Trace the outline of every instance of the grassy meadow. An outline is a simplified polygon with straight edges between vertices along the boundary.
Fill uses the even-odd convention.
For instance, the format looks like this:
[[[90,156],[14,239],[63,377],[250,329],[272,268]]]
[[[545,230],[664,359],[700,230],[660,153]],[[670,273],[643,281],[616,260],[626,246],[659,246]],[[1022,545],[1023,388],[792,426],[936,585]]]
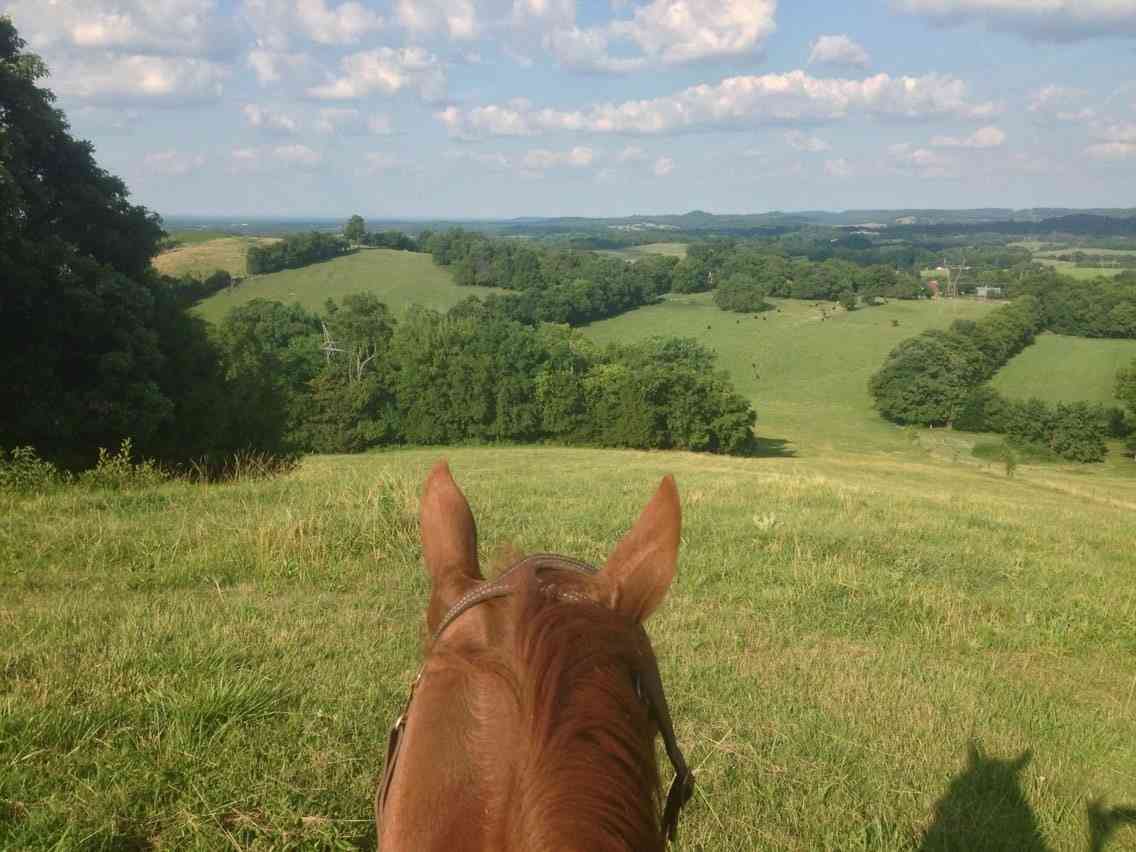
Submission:
[[[1136,594],[1131,520],[1136,509],[1136,483],[1095,472],[1022,470],[1014,480],[973,467],[937,463],[918,450],[892,454],[746,459],[622,451],[487,448],[446,450],[478,518],[486,562],[499,542],[601,560],[667,471],[677,475],[685,511],[680,573],[669,599],[650,623],[680,741],[698,777],[697,793],[681,825],[679,850],[1087,850],[1136,848],[1136,826],[1124,826],[1124,806],[1136,806]],[[419,561],[415,515],[418,489],[429,465],[444,451],[431,449],[308,459],[286,478],[219,485],[173,483],[135,492],[67,490],[44,496],[0,499],[0,849],[374,849],[371,803],[387,737],[419,658],[427,586]]]
[[[1088,280],[1100,277],[1113,277],[1127,270],[1122,267],[1084,267],[1076,266],[1073,262],[1041,257],[1037,257],[1037,262],[1055,268],[1060,274],[1076,280]]]
[[[599,342],[628,342],[656,335],[691,337],[717,351],[720,366],[730,372],[738,392],[752,400],[759,417],[757,431],[768,449],[811,454],[837,449],[854,451],[902,449],[908,443],[902,431],[876,416],[867,389],[868,380],[896,344],[928,328],[944,328],[957,318],[975,319],[996,308],[996,304],[970,300],[898,301],[849,313],[826,302],[816,308],[811,301],[777,300],[778,310],[756,315],[725,312],[715,307],[711,293],[669,296],[663,303],[592,324],[584,332]]]
[[[362,249],[346,256],[300,268],[252,277],[233,290],[222,291],[201,302],[194,310],[211,322],[219,322],[232,307],[260,298],[290,303],[297,302],[310,310],[321,310],[327,298],[339,299],[350,293],[365,291],[375,292],[396,314],[415,303],[443,311],[467,297],[492,292],[490,288],[457,286],[448,270],[434,264],[432,258],[426,254],[383,249]]]
[[[246,255],[250,245],[278,242],[276,238],[213,235],[209,232],[179,232],[173,236],[181,244],[158,255],[153,262],[154,267],[162,274],[174,276],[184,276],[205,277],[218,270],[224,270],[235,276],[245,276],[247,272]],[[208,239],[198,239],[204,235],[208,235]],[[186,234],[190,235],[188,239],[184,238]]]
[[[664,255],[682,258],[686,256],[688,247],[687,243],[669,242],[661,242],[627,247],[622,249],[598,250],[594,253],[604,255],[621,257],[625,259],[633,261],[645,255]]]
[[[1113,394],[1116,372],[1136,360],[1136,340],[1109,340],[1074,337],[1045,333],[998,372],[991,384],[1007,397],[1025,399],[1037,397],[1051,403],[1081,401],[1098,402],[1110,405],[1120,405]]]

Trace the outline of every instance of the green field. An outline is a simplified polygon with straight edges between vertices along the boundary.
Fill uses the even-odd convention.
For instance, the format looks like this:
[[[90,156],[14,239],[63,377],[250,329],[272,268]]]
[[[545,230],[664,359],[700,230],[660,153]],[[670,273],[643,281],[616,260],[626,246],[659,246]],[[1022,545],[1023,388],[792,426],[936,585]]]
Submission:
[[[823,310],[799,300],[776,300],[780,310],[757,315],[729,313],[716,308],[709,293],[669,297],[664,303],[590,325],[585,333],[599,342],[628,342],[656,335],[691,337],[718,352],[720,366],[729,371],[740,394],[752,400],[758,415],[758,433],[771,449],[784,440],[788,451],[815,453],[837,448],[845,450],[894,450],[907,442],[901,430],[881,420],[875,413],[867,390],[868,380],[895,345],[927,328],[945,327],[956,318],[978,318],[997,306],[970,300],[900,301],[848,313],[825,302]]]
[[[678,582],[650,625],[680,740],[698,777],[697,793],[681,824],[679,850],[914,850],[926,832],[954,843],[926,849],[1083,850],[1089,848],[1090,808],[1099,830],[1136,803],[1136,594],[1131,532],[1136,483],[1092,472],[1022,470],[1014,481],[976,468],[935,463],[914,452],[871,456],[831,453],[822,458],[736,459],[681,454],[531,448],[447,450],[477,516],[486,558],[500,542],[601,560],[665,472],[676,473],[685,509]],[[0,849],[373,849],[371,803],[387,737],[418,661],[426,591],[414,521],[417,489],[440,449],[310,459],[285,479],[209,486],[176,483],[134,492],[72,490],[37,498],[0,499]],[[1120,827],[1109,849],[1134,849],[1136,827]]]
[[[489,294],[493,289],[478,287],[458,287],[447,270],[436,265],[428,254],[381,249],[363,249],[347,256],[297,269],[252,277],[232,291],[223,291],[203,301],[195,309],[202,317],[218,323],[231,308],[257,298],[299,303],[310,310],[321,310],[327,298],[339,299],[350,293],[365,291],[376,293],[396,314],[415,303],[444,311],[468,296]]]
[[[597,254],[621,257],[633,261],[645,255],[664,255],[682,258],[686,256],[688,247],[687,243],[667,242],[662,242],[628,247],[623,249],[597,250]]]
[[[1088,401],[1119,405],[1114,396],[1114,382],[1117,371],[1136,360],[1136,340],[1101,340],[1044,333],[996,374],[992,385],[1007,397],[1022,399],[1037,397],[1048,402]]]
[[[1101,277],[1110,277],[1126,271],[1123,267],[1080,267],[1069,261],[1062,261],[1038,256],[1037,262],[1045,265],[1054,267],[1060,274],[1078,280],[1086,280]]]
[[[277,242],[276,238],[210,235],[207,239],[186,239],[176,248],[165,251],[154,258],[153,265],[162,274],[174,276],[190,275],[197,277],[205,277],[218,270],[224,270],[235,276],[243,276],[247,274],[246,255],[250,245]],[[187,232],[196,238],[197,232]],[[179,239],[185,233],[178,232]],[[208,235],[212,232],[201,232]]]

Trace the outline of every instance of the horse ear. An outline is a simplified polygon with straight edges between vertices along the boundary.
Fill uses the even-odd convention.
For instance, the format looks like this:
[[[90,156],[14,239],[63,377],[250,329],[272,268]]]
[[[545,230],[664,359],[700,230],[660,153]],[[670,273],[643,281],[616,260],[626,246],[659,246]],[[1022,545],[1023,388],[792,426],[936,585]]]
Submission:
[[[433,632],[447,611],[461,596],[482,579],[477,558],[477,536],[475,524],[468,502],[452,476],[444,459],[433,467],[425,482],[420,509],[420,526],[424,563],[432,582],[431,595],[427,613],[428,628]]]
[[[678,492],[673,476],[668,475],[664,479],[632,528],[620,541],[604,565],[602,575],[608,582],[611,591],[609,602],[612,608],[627,615],[640,623],[646,620],[663,600],[675,576],[681,529],[681,510]]]

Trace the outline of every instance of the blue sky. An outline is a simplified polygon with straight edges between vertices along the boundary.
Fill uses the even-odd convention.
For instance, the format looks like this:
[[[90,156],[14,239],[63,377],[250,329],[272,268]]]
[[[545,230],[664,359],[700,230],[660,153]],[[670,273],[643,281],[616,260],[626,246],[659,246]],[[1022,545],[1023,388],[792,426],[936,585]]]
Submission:
[[[100,163],[126,180],[137,200],[167,215],[345,216],[355,211],[375,217],[570,215],[919,207],[1136,206],[1136,0],[391,0],[0,0],[0,7],[53,70],[49,80],[77,135],[93,140]]]

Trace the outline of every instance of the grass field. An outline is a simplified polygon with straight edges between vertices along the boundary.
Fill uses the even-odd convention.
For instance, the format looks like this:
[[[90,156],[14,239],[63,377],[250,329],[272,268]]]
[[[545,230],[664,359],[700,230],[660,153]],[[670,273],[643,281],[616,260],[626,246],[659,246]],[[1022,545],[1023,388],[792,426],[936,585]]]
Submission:
[[[908,443],[901,430],[881,420],[874,412],[867,390],[868,379],[897,343],[929,327],[945,327],[956,318],[977,318],[997,306],[972,300],[900,301],[848,313],[825,302],[824,314],[809,301],[778,300],[779,310],[754,316],[721,311],[714,305],[711,294],[669,297],[664,303],[590,325],[585,333],[600,342],[628,342],[656,335],[691,337],[717,351],[720,366],[729,371],[740,394],[752,400],[758,415],[758,433],[771,449],[787,442],[783,450],[810,454],[838,448],[848,450],[894,450]]]
[[[212,236],[205,240],[192,239],[183,240],[183,245],[160,254],[153,261],[154,266],[160,273],[173,276],[190,275],[200,277],[206,276],[218,270],[224,270],[235,276],[247,275],[246,256],[249,245],[276,242],[275,238],[233,236]],[[178,239],[185,234],[196,235],[196,232],[178,232]]]
[[[596,253],[612,256],[616,256],[631,260],[635,260],[645,255],[664,255],[682,258],[686,256],[688,247],[687,243],[665,242],[626,247],[622,249],[606,250],[597,250]]]
[[[312,310],[321,310],[328,297],[338,299],[349,293],[368,291],[376,293],[397,314],[413,303],[441,310],[447,309],[470,295],[486,295],[493,290],[480,287],[458,287],[447,270],[436,265],[428,254],[381,249],[364,249],[347,256],[301,268],[250,278],[234,290],[219,292],[194,308],[204,318],[217,323],[234,306],[259,298],[288,302],[297,302]]]
[[[1109,277],[1117,275],[1127,270],[1121,267],[1079,267],[1068,261],[1064,261],[1043,257],[1036,257],[1037,262],[1054,268],[1061,274],[1076,280],[1086,280],[1101,277]]]
[[[1051,334],[1046,333],[1039,336],[1033,345],[1028,347],[998,372],[991,384],[1007,397],[1025,399],[1036,397],[1051,402],[1085,401],[1119,405],[1113,394],[1116,372],[1136,360],[1136,340],[1100,340]]]
[[[916,453],[765,459],[545,448],[449,450],[451,464],[471,499],[487,556],[500,541],[600,560],[636,514],[663,472],[676,473],[685,509],[679,580],[650,626],[681,743],[698,777],[697,793],[681,826],[678,850],[915,850],[1089,850],[1091,812],[1099,831],[1118,820],[1109,849],[1136,849],[1136,826],[1121,826],[1122,806],[1136,806],[1136,591],[1131,532],[1136,483],[1093,473],[1021,470],[1013,481],[975,468],[936,464]],[[135,492],[66,491],[44,497],[0,499],[0,849],[373,849],[371,802],[388,732],[418,662],[426,591],[414,519],[417,489],[437,450],[308,459],[285,479],[223,485],[170,484]]]

